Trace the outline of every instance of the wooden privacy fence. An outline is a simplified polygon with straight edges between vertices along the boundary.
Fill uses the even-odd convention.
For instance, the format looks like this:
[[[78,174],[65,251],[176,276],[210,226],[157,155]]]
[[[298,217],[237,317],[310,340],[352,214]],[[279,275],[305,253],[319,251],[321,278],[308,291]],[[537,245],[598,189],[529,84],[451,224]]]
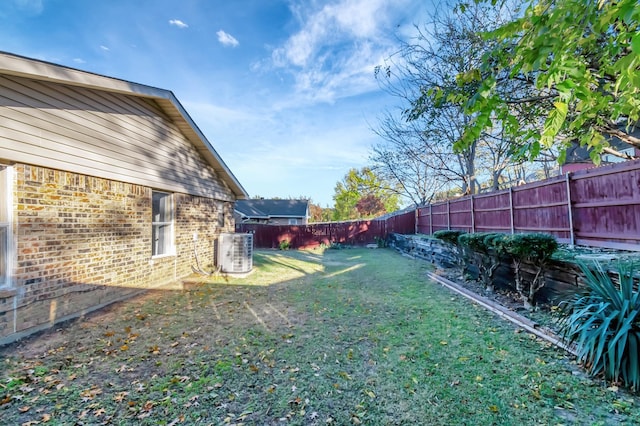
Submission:
[[[415,210],[406,213],[393,216],[384,220],[369,220],[342,222],[318,223],[301,225],[236,224],[236,232],[250,232],[254,234],[254,247],[259,248],[278,248],[283,241],[288,241],[290,248],[314,248],[322,244],[329,245],[333,243],[356,245],[363,245],[374,243],[379,239],[383,239],[390,233],[415,234]]]
[[[436,231],[447,229],[463,230],[469,232],[503,232],[507,233],[540,232],[552,234],[561,242],[581,245],[633,250],[640,250],[640,159],[623,163],[578,171],[546,180],[489,193],[463,197],[432,204],[418,209],[417,218],[417,229],[419,233],[431,234]]]
[[[299,226],[280,226],[253,224],[238,224],[236,232],[254,232],[254,245],[258,248],[277,248],[282,240],[288,240],[292,248],[316,247],[322,244],[339,243],[361,245],[375,242],[377,238],[384,238],[390,233],[411,234],[415,233],[432,234],[437,230],[453,229],[471,232],[502,232],[507,233],[540,232],[552,234],[561,242],[573,244],[640,251],[640,159],[571,173],[545,180],[490,193],[468,196],[436,203],[380,220],[322,223]]]

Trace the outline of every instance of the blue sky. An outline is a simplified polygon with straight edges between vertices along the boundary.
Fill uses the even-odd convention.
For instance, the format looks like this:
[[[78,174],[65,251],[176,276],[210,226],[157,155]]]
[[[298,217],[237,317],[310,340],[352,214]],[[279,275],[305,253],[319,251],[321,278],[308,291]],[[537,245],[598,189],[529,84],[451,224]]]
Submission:
[[[378,139],[371,129],[385,110],[397,101],[381,91],[374,78],[374,67],[398,49],[398,37],[407,38],[432,2],[426,0],[331,0],[327,1],[273,0],[2,0],[0,7],[0,50],[173,91],[197,124],[251,196],[275,197],[306,196],[322,206],[333,205],[334,185],[352,168],[366,166],[370,148]]]

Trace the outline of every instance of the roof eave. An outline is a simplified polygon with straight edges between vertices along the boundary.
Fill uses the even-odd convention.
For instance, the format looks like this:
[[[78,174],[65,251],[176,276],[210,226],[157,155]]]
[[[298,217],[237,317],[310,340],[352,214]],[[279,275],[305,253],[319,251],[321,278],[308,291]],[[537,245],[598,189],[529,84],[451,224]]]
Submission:
[[[166,114],[170,117],[208,163],[228,186],[238,199],[244,199],[250,196],[222,159],[171,91],[76,69],[0,51],[0,73],[44,81],[52,82],[153,99]]]

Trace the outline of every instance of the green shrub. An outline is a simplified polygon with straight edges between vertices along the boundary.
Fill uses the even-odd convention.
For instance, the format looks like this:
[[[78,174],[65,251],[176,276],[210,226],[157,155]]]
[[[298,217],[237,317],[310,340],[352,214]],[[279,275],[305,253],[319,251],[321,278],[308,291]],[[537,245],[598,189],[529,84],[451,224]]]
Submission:
[[[436,238],[446,242],[455,246],[458,246],[458,238],[461,234],[465,234],[465,231],[457,230],[441,230],[433,233],[433,236]]]
[[[279,249],[282,250],[288,250],[290,247],[290,242],[286,239],[279,242]]]
[[[387,240],[381,237],[375,237],[375,241],[378,247],[380,248],[384,248],[388,247],[388,245]]]
[[[515,283],[516,289],[521,296],[526,308],[531,310],[535,305],[535,298],[537,291],[545,285],[544,272],[546,264],[559,245],[556,240],[552,235],[537,233],[530,233],[526,234],[516,234],[508,236],[494,242],[494,246],[499,250],[503,251],[512,257],[515,273]],[[535,273],[533,279],[527,282],[524,278],[522,271],[522,266],[523,262],[529,262],[535,269]]]
[[[560,324],[564,336],[569,342],[576,344],[579,360],[583,362],[592,375],[603,374],[606,379],[622,383],[637,391],[640,387],[640,294],[634,286],[634,277],[632,265],[619,263],[618,268],[619,285],[613,283],[610,276],[599,263],[594,262],[595,267],[593,271],[580,261],[579,265],[588,283],[588,293],[584,295],[576,295],[573,301],[568,302]]]

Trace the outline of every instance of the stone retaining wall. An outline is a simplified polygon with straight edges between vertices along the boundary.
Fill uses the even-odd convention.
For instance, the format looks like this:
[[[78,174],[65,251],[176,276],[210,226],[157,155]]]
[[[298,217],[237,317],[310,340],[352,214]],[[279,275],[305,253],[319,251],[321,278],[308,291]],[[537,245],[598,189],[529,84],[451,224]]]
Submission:
[[[409,235],[391,234],[389,238],[390,246],[403,253],[422,259],[442,268],[451,268],[456,267],[457,259],[455,248],[449,244],[438,239],[420,235]],[[540,292],[538,296],[542,299],[565,299],[580,288],[584,288],[585,284],[581,272],[576,264],[554,260],[549,263],[545,273],[546,285]],[[514,272],[511,264],[503,263],[496,272],[495,281],[497,286],[514,287]],[[524,273],[530,275],[534,272],[532,265],[523,264]],[[473,276],[478,274],[473,268],[466,273]]]

